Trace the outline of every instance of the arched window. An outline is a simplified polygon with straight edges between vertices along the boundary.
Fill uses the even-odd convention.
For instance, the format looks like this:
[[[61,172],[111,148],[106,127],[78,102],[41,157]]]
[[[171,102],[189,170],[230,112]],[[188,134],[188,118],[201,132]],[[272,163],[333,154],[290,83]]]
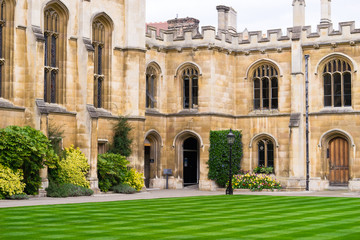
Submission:
[[[258,166],[269,167],[274,167],[274,146],[273,142],[267,139],[263,139],[258,142]]]
[[[100,15],[94,18],[92,25],[92,42],[94,49],[94,106],[97,108],[102,108],[106,106],[105,102],[110,102],[106,100],[106,96],[109,96],[109,94],[105,94],[110,90],[106,83],[109,84],[110,59],[111,39],[111,23],[104,14],[100,14]]]
[[[186,68],[182,71],[183,89],[183,108],[188,109],[197,108],[198,104],[198,71],[195,67],[191,66]]]
[[[351,72],[351,68],[350,64],[343,60],[337,59],[332,59],[325,64],[323,72],[324,88],[324,107],[344,107],[352,105],[351,92],[351,84],[352,79]]]
[[[5,13],[5,2],[4,0],[0,0],[0,97],[4,96],[3,95],[2,92],[3,86],[2,88],[3,82],[3,78],[4,80],[3,73],[3,66],[5,62],[3,51],[3,43],[5,38],[4,34],[5,35],[3,30],[6,22]]]
[[[12,75],[11,73],[12,59],[13,54],[10,53],[13,51],[14,41],[14,36],[13,38],[14,30],[14,0],[0,0],[0,97],[6,98],[10,99],[12,95],[11,93]]]
[[[156,107],[157,99],[156,101],[157,93],[157,81],[159,74],[159,73],[155,66],[151,65],[147,67],[146,74],[146,108],[156,108]]]
[[[44,101],[51,103],[65,103],[65,77],[66,43],[66,31],[67,17],[63,8],[56,3],[46,7],[44,13],[44,28],[45,46],[44,55],[45,53],[44,62],[45,67],[44,76]]]
[[[255,69],[253,74],[254,90],[254,109],[278,109],[278,70],[271,65],[263,64]]]

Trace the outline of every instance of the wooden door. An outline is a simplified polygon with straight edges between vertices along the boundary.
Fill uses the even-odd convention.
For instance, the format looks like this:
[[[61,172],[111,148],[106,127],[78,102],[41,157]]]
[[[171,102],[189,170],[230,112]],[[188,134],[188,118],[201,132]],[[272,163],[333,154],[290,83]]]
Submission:
[[[338,137],[333,139],[329,142],[329,177],[330,185],[335,186],[341,186],[348,185],[349,175],[349,149],[348,142],[342,138]]]

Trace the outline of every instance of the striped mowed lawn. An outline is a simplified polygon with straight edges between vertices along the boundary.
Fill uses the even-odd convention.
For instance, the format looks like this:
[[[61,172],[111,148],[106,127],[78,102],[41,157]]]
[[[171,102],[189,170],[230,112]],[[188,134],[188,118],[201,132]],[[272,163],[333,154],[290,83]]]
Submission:
[[[253,196],[235,195],[233,196],[211,196],[144,200],[75,204],[6,208],[0,209],[0,239],[99,239],[103,240],[118,239],[260,239],[360,239],[360,199],[356,198],[291,197],[267,196]]]

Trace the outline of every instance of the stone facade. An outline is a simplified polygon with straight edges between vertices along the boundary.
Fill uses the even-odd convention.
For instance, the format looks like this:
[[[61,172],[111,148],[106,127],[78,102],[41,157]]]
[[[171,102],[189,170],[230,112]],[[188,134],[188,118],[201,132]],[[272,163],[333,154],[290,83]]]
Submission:
[[[0,107],[0,127],[11,125],[29,125],[46,133],[50,124],[62,125],[65,130],[64,146],[74,145],[79,146],[89,159],[91,168],[89,178],[92,189],[97,189],[97,156],[100,143],[111,142],[113,125],[118,115],[127,116],[132,125],[133,153],[129,158],[131,165],[145,174],[148,187],[165,188],[164,169],[172,169],[172,174],[169,178],[169,188],[182,188],[187,184],[198,184],[201,190],[215,190],[217,185],[208,179],[209,135],[211,130],[235,129],[243,131],[243,150],[244,154],[241,167],[245,170],[252,170],[263,160],[265,164],[273,165],[276,176],[287,189],[304,190],[306,183],[306,118],[305,79],[309,80],[309,136],[310,190],[321,190],[333,185],[347,186],[352,190],[360,190],[360,151],[357,147],[360,143],[360,99],[357,93],[360,86],[358,73],[360,29],[355,29],[355,22],[342,22],[335,31],[331,22],[331,0],[321,0],[321,22],[315,31],[305,25],[305,0],[293,0],[294,24],[284,35],[280,29],[269,30],[265,35],[261,32],[236,32],[236,11],[230,7],[218,6],[219,28],[209,26],[198,29],[196,20],[194,26],[157,31],[154,27],[145,28],[145,0],[50,0],[33,1],[19,0],[2,0],[10,7],[5,11],[14,11],[9,13],[2,43],[6,48],[5,61],[6,75],[2,72]],[[45,30],[45,11],[58,14],[60,27],[55,31]],[[45,85],[44,77],[48,71],[54,71],[54,82],[47,80],[47,84],[54,84],[57,90],[53,93]],[[94,36],[94,20],[107,33],[103,39]],[[54,66],[45,67],[46,51],[54,58]],[[57,42],[56,54],[52,53],[48,36],[56,36],[52,41]],[[44,98],[45,89],[54,96],[54,101]],[[265,142],[267,151],[263,157],[260,142]],[[195,149],[188,145],[189,139],[197,142]],[[45,188],[47,183],[46,172],[42,172]],[[335,147],[335,140],[342,141],[340,147]],[[305,66],[305,55],[309,56],[309,63]]]

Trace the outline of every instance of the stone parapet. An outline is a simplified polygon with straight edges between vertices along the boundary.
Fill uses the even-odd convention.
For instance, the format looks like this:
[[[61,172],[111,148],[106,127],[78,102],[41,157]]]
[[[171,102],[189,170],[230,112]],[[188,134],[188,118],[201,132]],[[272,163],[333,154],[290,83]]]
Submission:
[[[176,30],[166,30],[160,29],[160,31],[153,27],[149,26],[146,31],[146,45],[147,49],[156,49],[159,51],[181,51],[187,49],[193,49],[195,50],[200,48],[217,49],[224,52],[242,54],[246,55],[252,52],[277,51],[280,52],[286,49],[290,49],[292,41],[302,40],[302,46],[307,47],[318,48],[322,45],[330,45],[334,47],[338,45],[345,44],[353,45],[360,42],[360,29],[356,29],[354,21],[340,22],[338,30],[334,30],[332,23],[318,25],[316,31],[312,33],[311,26],[301,26],[287,28],[285,35],[281,29],[275,29],[267,30],[266,34],[261,31],[249,31],[246,29],[242,32],[235,33],[231,31],[223,30],[216,32],[216,28],[211,26],[205,26],[201,28],[201,32],[197,31],[184,31],[179,35]]]

